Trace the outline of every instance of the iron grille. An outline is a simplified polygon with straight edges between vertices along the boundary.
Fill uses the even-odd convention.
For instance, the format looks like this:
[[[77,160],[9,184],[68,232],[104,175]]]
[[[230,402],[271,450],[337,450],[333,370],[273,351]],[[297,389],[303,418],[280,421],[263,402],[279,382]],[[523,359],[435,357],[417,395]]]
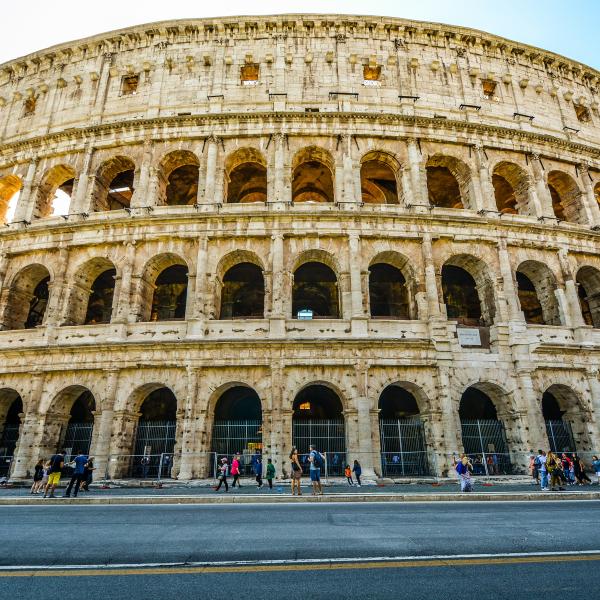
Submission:
[[[562,420],[546,420],[545,422],[548,440],[551,451],[560,453],[565,452],[576,452],[576,448],[571,428],[570,423]]]
[[[472,459],[475,475],[485,475],[512,474],[512,466],[506,440],[504,425],[500,420],[461,420],[462,439],[464,451]]]
[[[80,454],[88,454],[90,449],[93,429],[93,423],[69,423],[66,428],[65,437],[62,446],[67,450],[68,456],[67,458]]]
[[[423,422],[417,418],[408,418],[404,419],[379,419],[382,471],[383,476],[394,477],[430,475],[430,470],[426,448]]]
[[[133,460],[130,466],[131,477],[156,478],[161,467],[160,477],[165,478],[170,477],[172,462],[172,456],[175,444],[176,421],[139,421],[136,432],[135,453],[135,458],[140,460]],[[161,457],[166,454],[170,456],[169,460],[164,461],[160,468]]]
[[[215,420],[213,427],[212,438],[212,452],[216,453],[218,459],[222,457],[227,457],[231,465],[231,457],[238,453],[241,455],[240,466],[241,475],[253,475],[253,464],[251,458],[258,450],[262,451],[262,421],[258,420],[243,420],[239,421],[223,420]]]
[[[345,424],[343,419],[328,420],[311,419],[307,420],[293,420],[293,436],[292,443],[298,449],[299,459],[305,473],[308,473],[310,465],[308,458],[310,445],[314,444],[319,451],[327,454],[327,474],[338,476],[343,474],[346,461],[346,449]]]

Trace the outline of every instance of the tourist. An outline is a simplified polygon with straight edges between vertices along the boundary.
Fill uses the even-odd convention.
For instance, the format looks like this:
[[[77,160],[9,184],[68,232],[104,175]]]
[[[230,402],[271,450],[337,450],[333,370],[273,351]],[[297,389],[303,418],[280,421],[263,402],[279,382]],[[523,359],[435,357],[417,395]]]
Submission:
[[[541,491],[549,491],[548,484],[547,458],[546,454],[543,450],[539,449],[538,452],[537,460],[539,464],[540,479]]]
[[[532,484],[535,485],[539,484],[539,466],[540,464],[537,456],[534,455],[532,450],[530,455],[529,464],[529,471],[532,478]]]
[[[269,487],[270,490],[274,489],[273,488],[273,480],[275,477],[275,467],[272,463],[272,459],[268,457],[267,462],[266,473],[266,477]]]
[[[592,467],[596,475],[597,479],[597,485],[599,485],[600,487],[600,459],[595,454],[592,458]]]
[[[573,473],[576,481],[578,485],[583,485],[586,483],[591,483],[590,479],[585,472],[585,465],[581,460],[576,453],[573,453],[572,464],[573,462]]]
[[[81,453],[79,453],[70,464],[74,466],[73,473],[64,495],[65,498],[69,498],[73,488],[73,496],[77,498],[80,486],[84,478],[85,466],[88,461],[88,455]]]
[[[89,486],[93,480],[93,472],[95,468],[93,461],[94,457],[90,456],[87,462],[84,467],[84,475],[82,480],[81,489],[89,493]]]
[[[144,455],[141,459],[140,462],[142,473],[142,478],[145,479],[147,478],[149,466],[150,464],[150,458],[148,455]]]
[[[564,482],[570,485],[575,485],[575,478],[573,472],[573,464],[571,459],[566,453],[562,453],[560,461],[561,463],[562,472],[564,475]]]
[[[312,486],[312,495],[314,496],[323,494],[320,476],[322,468],[324,464],[324,455],[318,451],[317,451],[315,446],[311,444],[309,447],[310,452],[309,455],[310,469],[309,469]]]
[[[562,480],[564,476],[562,472],[562,463],[559,457],[550,451],[547,455],[546,467],[550,477],[550,491],[556,491],[556,486],[558,486],[559,491],[563,491],[567,488],[562,487]]]
[[[473,467],[469,459],[466,454],[462,454],[458,462],[454,458],[455,469],[459,477],[460,482],[461,492],[471,492],[473,488],[471,475],[473,471]]]
[[[297,488],[297,495],[302,495],[301,488],[302,468],[299,461],[298,453],[297,448],[293,447],[290,454],[291,468],[291,489],[292,495],[295,495],[295,491]]]
[[[239,480],[240,478],[240,458],[239,453],[233,457],[230,472],[233,477],[232,489],[234,489],[237,483],[238,488],[242,487]]]
[[[42,485],[44,466],[43,460],[39,460],[36,464],[34,468],[33,484],[30,491],[30,494],[38,494]]]
[[[55,497],[54,492],[60,481],[63,465],[64,467],[64,459],[67,451],[63,450],[62,451],[52,456],[49,461],[48,480],[44,493],[44,498],[48,497],[53,498]]]
[[[347,481],[348,485],[353,486],[354,484],[352,477],[352,471],[350,465],[346,465],[345,470],[345,474]]]
[[[228,470],[228,465],[227,458],[223,457],[221,460],[221,464],[218,468],[218,473],[217,478],[219,482],[215,490],[216,492],[220,489],[222,484],[224,484],[225,492],[228,492],[229,487],[227,482]]]
[[[260,454],[256,454],[254,458],[254,470],[256,477],[257,489],[261,489],[263,486],[262,475],[263,467],[262,462],[262,458]]]
[[[361,482],[360,478],[362,473],[362,469],[360,464],[359,463],[355,458],[353,468],[352,470],[357,481],[357,486],[361,488]]]

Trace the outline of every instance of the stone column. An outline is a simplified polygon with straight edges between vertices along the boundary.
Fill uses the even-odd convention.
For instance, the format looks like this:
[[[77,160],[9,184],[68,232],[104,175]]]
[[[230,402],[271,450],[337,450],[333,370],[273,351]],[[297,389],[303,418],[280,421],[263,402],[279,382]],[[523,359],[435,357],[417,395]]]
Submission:
[[[199,426],[199,418],[196,414],[197,400],[199,386],[200,374],[199,370],[188,365],[186,369],[187,384],[186,389],[186,396],[182,407],[180,458],[178,480],[189,480],[198,476],[201,457],[198,456],[195,441],[197,437]]]
[[[478,175],[474,180],[475,186],[475,190],[476,210],[480,210],[494,212],[498,211],[495,199],[495,192],[492,183],[489,170],[489,165],[485,150],[482,145],[478,144],[474,146]]]
[[[350,281],[350,290],[352,329],[352,335],[364,336],[368,335],[367,318],[365,311],[362,284],[361,259],[361,244],[359,235],[353,233],[349,235],[349,259]]]
[[[367,394],[368,386],[368,371],[369,367],[366,362],[362,361],[355,365],[355,372],[356,390],[358,394],[355,400],[357,409],[358,441],[358,460],[360,461],[365,479],[370,478],[376,478],[374,467],[376,460],[380,459],[374,455],[373,437],[371,417],[371,404]]]
[[[600,207],[594,191],[594,187],[589,174],[589,163],[581,163],[579,167],[581,171],[581,181],[582,179],[585,194],[583,199],[589,223],[594,227],[600,227]]]
[[[188,331],[188,336],[200,338],[204,336],[205,321],[206,317],[205,312],[206,296],[208,292],[207,270],[208,254],[208,236],[203,236],[198,239],[198,248],[196,262],[196,272],[193,278],[194,282],[193,290],[187,294],[190,300],[187,307]]]
[[[31,159],[20,193],[15,212],[13,222],[27,221],[31,221],[33,213],[33,208],[32,204],[36,195],[33,192],[33,184],[39,159],[36,157]]]
[[[49,286],[49,298],[44,319],[44,323],[48,326],[60,326],[66,315],[68,296],[70,285],[66,280],[69,258],[69,250],[64,246],[58,247],[58,256],[57,265],[59,265],[54,277]]]
[[[447,361],[438,361],[437,378],[438,382],[436,388],[438,401],[442,416],[441,424],[444,442],[441,446],[440,450],[437,454],[437,476],[445,476],[453,471],[453,454],[463,452],[461,429],[461,425],[457,408],[459,404],[454,402],[451,393],[451,386],[450,382],[451,372]]]
[[[131,305],[132,289],[132,278],[135,256],[135,241],[125,243],[126,248],[125,257],[120,278],[119,295],[112,322],[125,324],[131,322],[134,311]]]
[[[506,238],[500,238],[498,245],[498,250],[500,270],[502,277],[505,298],[507,303],[509,320],[524,323],[524,316],[519,304],[517,291],[513,277],[513,271],[507,246]]]
[[[534,184],[535,194],[529,192],[537,208],[540,212],[537,216],[551,219],[555,219],[550,192],[546,184],[544,174],[544,168],[539,155],[535,154],[530,154],[534,178]]]
[[[291,180],[290,169],[286,159],[288,142],[288,137],[286,133],[278,132],[273,135],[274,145],[275,143],[274,158],[272,196],[267,199],[270,204],[277,210],[282,210],[291,203],[292,199],[291,188]]]
[[[286,437],[286,430],[284,424],[284,390],[285,383],[284,366],[281,361],[274,361],[271,365],[271,405],[269,431],[268,450],[267,458],[270,457],[275,465],[277,479],[288,478],[290,469],[289,463],[286,459],[290,452],[291,438]],[[263,432],[263,443],[267,442]],[[266,420],[263,415],[263,422]]]
[[[5,279],[8,268],[9,260],[8,255],[2,251],[2,247],[0,245],[0,298],[2,295],[2,293]]]
[[[207,150],[206,176],[205,191],[205,196],[201,203],[210,204],[220,203],[221,199],[216,197],[218,188],[216,179],[217,177],[217,169],[218,145],[220,141],[218,137],[214,135],[210,135],[206,140]]]
[[[600,446],[600,373],[598,369],[594,368],[587,373],[587,378],[590,391],[590,395],[591,421],[587,422],[588,428],[588,433],[590,437],[590,441],[593,449],[597,451]]]
[[[276,233],[271,238],[271,277],[272,281],[271,286],[272,291],[271,295],[270,318],[270,337],[285,337],[285,295],[287,291],[285,284],[284,261],[284,236],[280,233]]]
[[[128,477],[132,467],[137,467],[141,457],[133,457],[136,427],[141,413],[123,410],[115,410],[113,413],[113,422],[110,446],[110,460],[108,468],[109,479],[115,479]]]
[[[422,249],[425,277],[425,285],[427,300],[428,318],[437,318],[441,317],[441,312],[437,284],[436,272],[433,259],[431,235],[427,233],[423,234],[421,249]]]
[[[89,196],[88,185],[90,182],[90,175],[89,173],[94,149],[90,143],[87,143],[84,149],[83,160],[81,170],[77,176],[75,188],[73,191],[70,213],[85,213],[90,211],[90,207],[88,206],[86,201]],[[93,185],[94,179],[91,180]]]
[[[409,138],[407,141],[408,165],[410,184],[410,190],[407,190],[407,204],[419,206],[429,206],[426,171],[423,165],[420,151],[416,139]]]
[[[113,53],[109,52],[105,52],[100,59],[102,61],[98,68],[100,69],[99,78],[97,85],[97,92],[95,96],[94,106],[90,109],[90,124],[97,124],[101,123],[110,77],[110,69],[113,57]]]
[[[517,364],[515,371],[517,380],[518,388],[515,393],[515,399],[522,412],[527,415],[526,418],[527,423],[526,436],[524,442],[528,445],[530,450],[544,449],[548,447],[548,442],[545,424],[542,411],[541,400],[537,395],[533,383],[532,376],[533,368],[529,365],[525,365]]]
[[[144,147],[141,164],[138,166],[134,183],[134,191],[130,203],[131,208],[150,206],[156,205],[156,196],[149,198],[150,186],[150,181],[153,157],[153,148],[151,140],[144,140]]]
[[[559,248],[558,255],[565,287],[565,297],[569,315],[567,322],[571,327],[580,327],[585,325],[581,309],[577,288],[569,262],[567,248]]]
[[[355,193],[355,167],[352,155],[352,145],[353,139],[352,135],[343,134],[341,137],[342,151],[343,197],[345,208],[357,207],[361,203],[362,199],[359,195],[358,198]]]

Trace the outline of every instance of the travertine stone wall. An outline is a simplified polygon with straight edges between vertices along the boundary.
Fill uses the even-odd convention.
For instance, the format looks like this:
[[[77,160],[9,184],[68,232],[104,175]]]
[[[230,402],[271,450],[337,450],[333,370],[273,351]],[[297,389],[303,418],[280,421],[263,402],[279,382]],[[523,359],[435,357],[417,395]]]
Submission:
[[[548,446],[541,410],[541,395],[552,386],[562,401],[581,452],[600,448],[600,330],[584,322],[578,297],[579,273],[588,274],[590,296],[600,292],[600,246],[599,72],[549,52],[465,28],[395,19],[351,16],[286,15],[164,22],[109,33],[47,49],[0,66],[0,218],[17,189],[20,193],[14,219],[0,233],[0,390],[17,390],[25,404],[12,475],[23,478],[38,456],[55,450],[69,410],[64,390],[90,389],[96,402],[92,450],[103,473],[109,455],[130,454],[140,406],[148,391],[167,385],[178,400],[178,430],[174,474],[185,479],[205,474],[195,455],[209,451],[214,407],[222,391],[235,383],[253,387],[263,403],[263,444],[281,472],[291,441],[293,399],[304,386],[317,382],[334,388],[343,403],[349,456],[360,456],[367,473],[379,471],[378,400],[385,387],[396,382],[415,394],[439,474],[449,469],[449,454],[462,449],[458,406],[464,390],[475,385],[493,400],[517,464],[529,449]],[[291,317],[294,270],[307,259],[323,261],[336,272],[342,318],[299,322]],[[460,346],[456,321],[447,319],[441,280],[444,263],[464,267],[476,281],[489,343],[477,348]],[[225,269],[244,260],[259,265],[265,277],[265,309],[263,319],[218,320],[220,290]],[[414,320],[371,319],[369,303],[369,267],[380,260],[400,267],[410,286]],[[170,264],[186,264],[189,273],[185,320],[147,323],[154,274]],[[247,204],[226,203],[228,157],[249,148],[267,167],[267,202]],[[322,158],[333,178],[334,202],[314,204],[292,203],[294,161],[305,153]],[[51,290],[43,324],[35,329],[11,329],[19,302],[19,276],[34,268],[47,268]],[[113,264],[117,274],[111,323],[81,326],[86,280],[101,265]],[[196,204],[170,207],[165,202],[168,154],[186,151],[200,167]],[[398,204],[362,204],[361,164],[368,154],[392,166],[398,189]],[[464,208],[436,208],[429,203],[428,168],[445,165],[456,178]],[[102,203],[111,172],[129,163],[135,171],[131,209],[108,211]],[[516,271],[524,272],[534,284],[550,325],[526,324],[518,299]],[[49,216],[51,197],[67,176],[74,178],[68,216]],[[498,172],[515,188],[516,211],[500,212],[492,182]],[[258,80],[247,86],[240,79],[244,65],[258,65]],[[557,218],[549,183],[562,194],[565,219]],[[123,94],[124,78],[138,76],[136,93]],[[379,69],[379,80],[364,80],[368,69]]]

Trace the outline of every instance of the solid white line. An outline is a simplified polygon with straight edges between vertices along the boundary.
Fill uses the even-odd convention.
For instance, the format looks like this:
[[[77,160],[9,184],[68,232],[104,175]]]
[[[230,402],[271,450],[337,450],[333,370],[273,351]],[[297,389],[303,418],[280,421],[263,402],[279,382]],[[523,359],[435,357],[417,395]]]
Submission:
[[[248,566],[287,565],[320,564],[337,564],[363,562],[387,562],[410,561],[487,559],[565,556],[589,555],[600,554],[600,550],[583,550],[575,551],[528,552],[518,553],[492,553],[445,555],[427,555],[364,557],[321,558],[238,561],[172,562],[140,563],[126,563],[67,565],[36,565],[14,566],[0,566],[0,571],[45,570],[120,569],[153,568],[184,567],[225,567]]]

